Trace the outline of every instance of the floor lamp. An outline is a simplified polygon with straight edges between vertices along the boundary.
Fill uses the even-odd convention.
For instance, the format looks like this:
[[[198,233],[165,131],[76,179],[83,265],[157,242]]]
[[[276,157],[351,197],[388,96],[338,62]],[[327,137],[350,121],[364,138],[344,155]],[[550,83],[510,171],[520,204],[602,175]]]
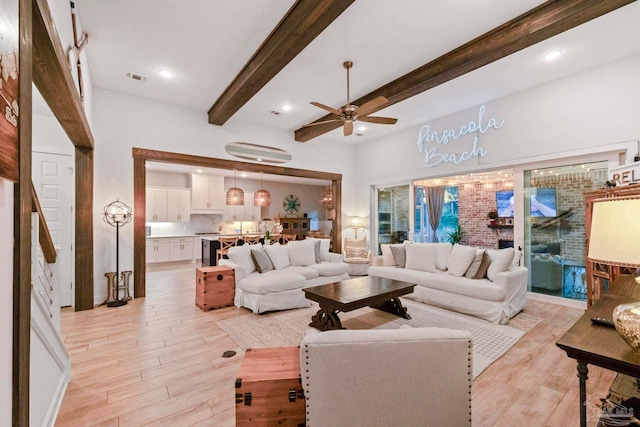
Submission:
[[[119,273],[119,229],[131,221],[132,217],[132,209],[117,198],[116,201],[112,202],[104,207],[104,215],[103,220],[108,224],[116,228],[116,255],[115,300],[107,302],[107,307],[116,307],[128,304],[126,298],[119,299],[120,282]]]

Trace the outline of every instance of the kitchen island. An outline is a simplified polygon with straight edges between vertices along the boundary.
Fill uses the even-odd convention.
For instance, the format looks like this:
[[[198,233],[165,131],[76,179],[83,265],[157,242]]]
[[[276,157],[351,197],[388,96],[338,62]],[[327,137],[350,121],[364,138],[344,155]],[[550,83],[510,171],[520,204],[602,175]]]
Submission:
[[[202,266],[217,266],[216,250],[220,248],[220,244],[218,240],[221,237],[239,237],[238,245],[243,245],[244,241],[241,236],[234,234],[219,234],[221,235],[209,236],[201,236],[202,246]],[[260,235],[260,242],[264,243],[264,233],[249,233],[248,236],[253,236]]]

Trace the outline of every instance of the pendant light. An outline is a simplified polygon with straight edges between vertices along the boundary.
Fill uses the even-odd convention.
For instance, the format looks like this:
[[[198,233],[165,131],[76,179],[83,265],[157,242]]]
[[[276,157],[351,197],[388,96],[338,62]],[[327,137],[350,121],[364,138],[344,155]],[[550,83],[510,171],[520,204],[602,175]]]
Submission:
[[[244,205],[244,191],[236,186],[236,171],[234,168],[234,186],[227,191],[226,196],[226,205]]]
[[[270,193],[266,190],[264,190],[263,178],[263,174],[261,171],[261,190],[256,191],[254,194],[254,206],[269,207],[271,203],[271,198]]]
[[[329,210],[333,209],[334,205],[333,204],[333,194],[330,188],[328,190],[323,193],[320,202],[324,205],[325,209]]]

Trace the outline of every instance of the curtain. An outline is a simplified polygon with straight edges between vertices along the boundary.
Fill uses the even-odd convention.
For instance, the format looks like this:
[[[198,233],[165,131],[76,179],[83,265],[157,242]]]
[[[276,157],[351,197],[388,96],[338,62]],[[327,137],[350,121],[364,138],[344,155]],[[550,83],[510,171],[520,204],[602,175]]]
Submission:
[[[433,237],[432,241],[435,243],[439,242],[436,231],[440,223],[444,205],[444,199],[445,189],[444,185],[439,187],[426,187],[427,205],[429,216],[429,222],[433,231]]]

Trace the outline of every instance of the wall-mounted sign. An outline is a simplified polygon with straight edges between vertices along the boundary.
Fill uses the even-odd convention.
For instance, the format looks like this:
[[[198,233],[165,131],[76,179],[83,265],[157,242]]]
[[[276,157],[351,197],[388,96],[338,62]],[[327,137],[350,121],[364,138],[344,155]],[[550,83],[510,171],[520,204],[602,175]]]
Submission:
[[[612,168],[609,172],[609,179],[614,182],[615,182],[617,186],[640,183],[640,162],[636,162],[630,164],[624,165],[616,168]]]
[[[452,129],[447,129],[440,132],[436,130],[432,130],[429,125],[423,126],[419,132],[417,144],[419,153],[424,153],[424,158],[423,165],[427,167],[432,167],[444,163],[451,163],[458,164],[474,157],[484,157],[487,153],[486,149],[479,147],[479,136],[487,132],[492,129],[498,130],[504,125],[505,119],[499,121],[494,118],[487,120],[483,118],[485,107],[483,104],[479,109],[477,121],[471,121],[462,125],[458,128]],[[441,151],[441,146],[451,143],[461,139],[468,141],[467,145],[452,153],[448,152],[445,153]],[[474,135],[473,139],[469,138],[462,138],[468,135]]]
[[[284,150],[278,148],[243,142],[234,142],[226,145],[225,150],[230,154],[236,157],[244,159],[267,163],[286,163],[292,160],[291,154]]]

